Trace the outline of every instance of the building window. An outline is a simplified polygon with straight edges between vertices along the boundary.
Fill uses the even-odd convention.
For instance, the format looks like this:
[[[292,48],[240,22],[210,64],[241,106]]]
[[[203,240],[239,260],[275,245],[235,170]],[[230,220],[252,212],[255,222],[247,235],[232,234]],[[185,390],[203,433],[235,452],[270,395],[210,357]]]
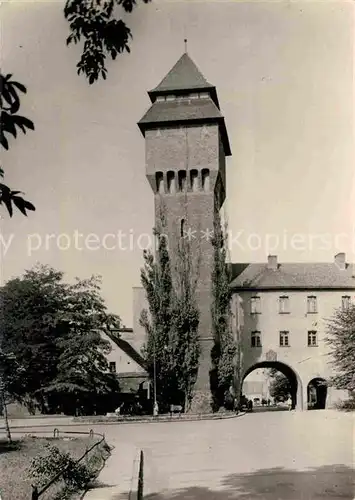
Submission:
[[[175,193],[175,174],[173,171],[169,171],[167,174],[167,180],[168,188],[168,192],[172,194]]]
[[[280,333],[279,342],[281,347],[285,347],[289,346],[289,332],[287,331],[281,331]]]
[[[260,297],[252,297],[251,300],[251,314],[260,314],[261,312],[260,301]]]
[[[318,345],[317,338],[317,332],[315,331],[308,331],[308,345],[309,347],[313,347]]]
[[[289,297],[287,296],[280,296],[279,299],[279,313],[282,314],[286,314],[290,312],[289,307]]]
[[[261,347],[261,332],[259,331],[253,331],[251,334],[251,347]]]
[[[194,169],[190,171],[190,183],[191,189],[193,192],[197,192],[198,190],[198,171]]]
[[[109,371],[112,373],[116,373],[116,362],[110,362],[109,365]]]
[[[161,194],[164,193],[164,180],[163,173],[161,172],[156,172],[156,186],[157,192]]]
[[[179,191],[185,191],[186,185],[186,171],[181,170],[181,171],[178,172],[178,179],[179,187]]]
[[[351,301],[351,297],[349,296],[343,296],[342,299],[342,310],[344,311],[349,309],[350,307]]]
[[[307,299],[307,313],[317,313],[317,297],[313,296],[308,296]]]
[[[206,192],[208,192],[210,189],[210,182],[209,173],[209,169],[203,169],[202,172],[202,189]]]

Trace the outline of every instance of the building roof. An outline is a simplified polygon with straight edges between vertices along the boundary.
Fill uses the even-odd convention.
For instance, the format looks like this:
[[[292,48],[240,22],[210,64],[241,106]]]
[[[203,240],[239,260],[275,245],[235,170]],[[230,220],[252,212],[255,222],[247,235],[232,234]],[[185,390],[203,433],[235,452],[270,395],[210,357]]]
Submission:
[[[149,379],[147,373],[140,374],[128,372],[118,374],[119,385],[121,393],[136,393],[139,389],[142,383]]]
[[[276,269],[270,269],[267,264],[260,263],[249,263],[245,264],[231,264],[232,280],[230,286],[234,289],[355,289],[355,270],[352,264],[346,264],[345,269],[340,269],[336,263],[292,263],[278,264]]]
[[[152,103],[151,107],[139,122],[138,125],[143,135],[147,129],[156,128],[160,126],[175,126],[189,124],[218,123],[225,154],[230,157],[231,153],[229,141],[224,119],[219,110],[219,103],[215,87],[208,82],[186,52],[184,53],[173,67],[163,79],[158,86],[148,92]],[[162,100],[156,99],[160,96],[169,96],[173,99]],[[195,94],[200,92],[200,97],[196,98],[189,98],[189,94]],[[201,95],[201,92],[206,93],[206,97]]]
[[[147,129],[160,126],[183,125],[187,123],[194,124],[215,123],[219,124],[222,142],[224,147],[224,151],[227,156],[231,155],[231,151],[227,132],[224,119],[215,103],[209,98],[202,98],[198,99],[185,99],[170,101],[155,102],[138,123],[138,125],[143,135]]]
[[[160,122],[193,120],[210,119],[219,120],[223,119],[221,113],[212,100],[208,98],[202,99],[185,99],[169,101],[156,102],[147,112],[140,121],[138,125]]]
[[[157,95],[162,95],[168,93],[173,93],[177,91],[207,90],[211,91],[216,88],[207,81],[195,64],[191,59],[187,53],[184,53],[168,73],[159,84],[159,85],[149,92],[149,94],[153,103]]]

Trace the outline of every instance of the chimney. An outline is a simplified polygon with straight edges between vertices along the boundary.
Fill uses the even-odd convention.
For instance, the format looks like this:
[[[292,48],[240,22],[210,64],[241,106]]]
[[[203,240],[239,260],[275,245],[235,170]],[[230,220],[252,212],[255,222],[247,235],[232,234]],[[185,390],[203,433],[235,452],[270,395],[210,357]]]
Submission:
[[[346,266],[346,256],[344,252],[342,252],[335,255],[334,260],[335,264],[337,265],[340,270],[345,270]]]
[[[267,268],[269,269],[276,270],[278,269],[277,255],[269,255],[268,258]]]

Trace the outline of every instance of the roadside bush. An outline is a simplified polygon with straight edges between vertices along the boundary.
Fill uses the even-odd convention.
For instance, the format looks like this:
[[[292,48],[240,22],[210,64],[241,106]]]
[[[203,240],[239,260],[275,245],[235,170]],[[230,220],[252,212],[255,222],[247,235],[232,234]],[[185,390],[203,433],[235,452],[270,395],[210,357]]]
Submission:
[[[336,409],[344,411],[355,411],[355,394],[348,399],[335,404]]]
[[[64,480],[66,487],[72,491],[84,489],[87,484],[93,477],[93,473],[84,463],[78,463],[71,457],[69,453],[62,452],[55,446],[49,444],[45,446],[47,449],[45,453],[32,459],[30,467],[30,473],[33,479],[34,479],[42,486],[49,482],[59,471],[66,469],[57,481]]]

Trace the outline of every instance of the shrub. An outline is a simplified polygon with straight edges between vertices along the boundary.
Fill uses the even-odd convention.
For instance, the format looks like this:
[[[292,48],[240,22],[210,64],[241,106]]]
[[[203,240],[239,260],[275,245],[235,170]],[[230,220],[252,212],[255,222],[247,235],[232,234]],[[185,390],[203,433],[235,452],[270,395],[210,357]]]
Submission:
[[[355,411],[355,395],[352,395],[349,399],[342,401],[339,402],[335,404],[336,409],[346,411]]]
[[[63,474],[56,480],[59,481],[63,479],[68,489],[73,490],[78,490],[83,489],[92,478],[93,474],[85,464],[78,463],[71,457],[69,453],[61,452],[58,447],[47,444],[46,446],[47,450],[45,454],[40,455],[32,459],[30,467],[30,475],[42,486],[49,482],[59,471],[64,470]]]

